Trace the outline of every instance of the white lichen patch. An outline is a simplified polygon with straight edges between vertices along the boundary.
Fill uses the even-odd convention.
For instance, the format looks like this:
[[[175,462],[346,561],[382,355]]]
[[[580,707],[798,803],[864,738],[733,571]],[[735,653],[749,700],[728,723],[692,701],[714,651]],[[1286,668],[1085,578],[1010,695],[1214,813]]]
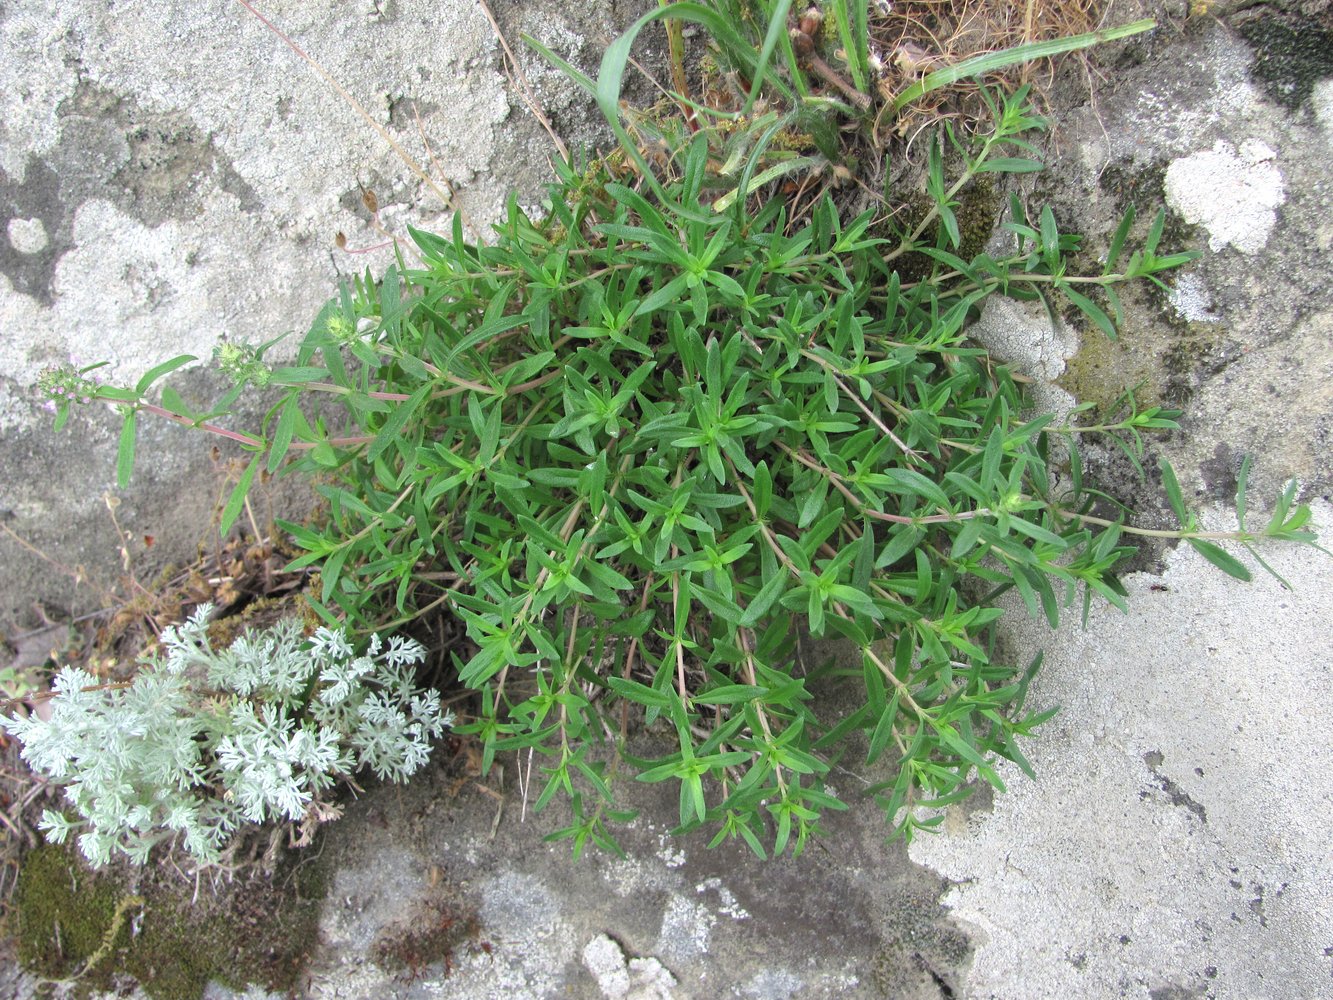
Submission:
[[[1040,304],[1026,303],[996,294],[987,300],[980,316],[968,329],[968,335],[984,346],[998,359],[1010,365],[1023,374],[1044,381],[1052,381],[1064,373],[1067,359],[1077,350],[1077,337],[1062,324],[1053,326],[1049,315]]]
[[[21,219],[15,218],[10,220],[7,229],[7,237],[12,247],[21,254],[34,255],[43,251],[49,244],[49,238],[44,224],[40,218]]]
[[[677,868],[685,864],[687,860],[686,854],[675,846],[669,833],[659,834],[658,841],[659,846],[655,854],[667,868]]]
[[[1315,117],[1326,140],[1333,144],[1333,79],[1325,79],[1318,82],[1314,85],[1310,101]]]
[[[696,961],[708,952],[711,931],[717,919],[704,905],[692,901],[676,892],[669,899],[663,915],[656,951],[670,961],[684,963]]]
[[[986,348],[998,360],[1011,366],[1014,370],[1035,380],[1028,388],[1028,400],[1035,413],[1052,413],[1062,422],[1076,403],[1075,398],[1053,383],[1065,372],[1067,360],[1076,353],[1079,344],[1078,333],[1063,323],[1055,323],[1042,306],[996,295],[987,300],[980,316],[968,329],[968,335]],[[1093,330],[1091,336],[1103,336],[1099,331]]]
[[[793,1000],[802,995],[806,985],[801,977],[785,969],[764,969],[754,975],[742,988],[742,995],[753,1000]]]
[[[639,896],[644,893],[675,890],[681,883],[680,874],[648,858],[630,858],[614,860],[606,866],[604,877],[612,892],[619,897]]]
[[[1243,142],[1238,150],[1221,139],[1212,148],[1174,160],[1166,170],[1165,189],[1167,203],[1189,223],[1202,225],[1209,233],[1209,248],[1216,253],[1229,245],[1246,254],[1256,253],[1265,246],[1276,223],[1276,209],[1285,202],[1285,182],[1275,162],[1276,153],[1261,141],[1251,139]]]
[[[256,291],[238,282],[233,271],[214,266],[221,258],[246,256],[253,273],[285,272],[312,282],[320,276],[320,261],[276,241],[257,251],[242,236],[246,215],[233,196],[223,193],[205,198],[203,213],[197,221],[170,220],[158,226],[146,226],[109,201],[95,199],[84,202],[74,214],[71,249],[61,256],[53,277],[54,303],[48,307],[0,282],[0,322],[15,334],[0,344],[0,359],[9,375],[19,381],[34,380],[40,368],[78,358],[82,364],[105,360],[113,364],[103,372],[107,381],[131,381],[173,352],[208,357],[220,336],[246,341],[261,339],[250,312]],[[303,288],[294,283],[267,293],[268,306],[289,317],[304,315]]]
[[[719,902],[718,913],[737,921],[745,920],[750,918],[750,914],[744,907],[740,905],[734,894],[722,882],[720,878],[711,877],[696,885],[695,889],[696,893],[701,894],[714,890],[718,895]]]
[[[1214,311],[1212,299],[1207,286],[1199,276],[1193,273],[1185,273],[1178,276],[1168,298],[1171,305],[1180,317],[1188,322],[1216,322],[1220,319]]]
[[[591,940],[583,949],[582,960],[585,967],[596,980],[602,995],[610,1000],[672,1000],[676,979],[656,958],[639,958],[627,959],[619,944],[604,933]]]

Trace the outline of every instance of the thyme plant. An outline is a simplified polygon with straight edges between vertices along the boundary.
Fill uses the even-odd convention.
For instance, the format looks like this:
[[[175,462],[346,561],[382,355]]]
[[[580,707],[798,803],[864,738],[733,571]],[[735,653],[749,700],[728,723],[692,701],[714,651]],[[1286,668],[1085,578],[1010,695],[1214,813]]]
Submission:
[[[756,106],[762,61],[743,112],[670,134],[665,163],[649,164],[617,118],[626,150],[581,166],[562,161],[544,213],[533,218],[512,201],[489,246],[469,243],[456,219],[451,237],[412,230],[417,258],[345,285],[304,335],[292,365],[270,367],[264,347],[226,346],[220,358],[238,381],[280,393],[262,427],[242,434],[221,424],[234,393],[210,413],[193,413],[169,387],[150,400],[153,382],[193,358],[166,361],[131,389],[101,386],[74,369],[47,375],[62,422],[73,398],[108,400],[126,413],[119,472],[130,475],[137,415],[147,411],[233,438],[254,454],[226,512],[233,520],[258,469],[310,476],[328,504],[316,522],[282,525],[305,552],[292,565],[318,567],[320,613],[359,629],[391,628],[441,608],[465,622],[468,643],[457,657],[458,682],[476,693],[472,717],[457,729],[480,740],[486,768],[500,752],[532,754],[542,762],[536,809],[564,796],[572,821],[554,837],[615,847],[608,820],[621,819],[616,785],[626,777],[678,786],[680,828],[743,840],[758,855],[802,850],[825,811],[844,808],[825,783],[833,759],[853,748],[885,776],[870,788],[889,822],[905,836],[936,821],[918,811],[965,797],[976,775],[1000,789],[997,758],[1027,766],[1018,743],[1049,715],[1024,708],[1031,668],[993,655],[999,596],[1010,589],[1054,626],[1065,607],[1125,601],[1117,575],[1136,529],[1084,481],[1080,442],[1102,434],[1141,456],[1140,432],[1174,427],[1174,412],[1134,407],[1097,425],[1076,426],[1032,411],[1011,371],[968,339],[967,321],[990,294],[1060,299],[1114,337],[1121,285],[1188,262],[1191,253],[1160,253],[1161,213],[1129,254],[1135,219],[1126,215],[1097,274],[1070,273],[1079,237],[1060,232],[1052,212],[1010,204],[1011,251],[963,257],[958,198],[977,177],[1040,170],[1026,137],[1041,125],[1025,95],[989,96],[992,129],[972,143],[946,130],[930,151],[925,215],[897,230],[871,210],[845,219],[830,196],[796,219],[770,181],[828,161],[784,154],[774,141],[807,120]],[[814,708],[813,694],[829,677],[796,668],[800,632],[844,638],[856,652],[855,705],[836,717]],[[1261,539],[1311,540],[1292,484],[1264,524],[1225,536],[1246,547]],[[1167,466],[1166,487],[1184,539],[1225,571],[1243,577],[1247,569],[1193,522]],[[666,737],[652,756],[634,757],[625,737],[631,720]],[[609,114],[619,115],[615,68],[594,87]],[[624,67],[628,43],[608,53]]]

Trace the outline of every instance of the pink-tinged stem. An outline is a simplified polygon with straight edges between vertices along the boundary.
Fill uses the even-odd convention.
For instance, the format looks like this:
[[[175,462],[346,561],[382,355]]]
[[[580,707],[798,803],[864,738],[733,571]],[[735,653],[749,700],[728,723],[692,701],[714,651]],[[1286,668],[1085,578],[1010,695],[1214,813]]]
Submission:
[[[200,429],[238,442],[249,447],[262,448],[266,446],[266,441],[238,432],[232,431],[211,423],[195,421],[170,411],[156,404],[139,402],[137,408],[163,417],[184,426]],[[326,443],[333,446],[344,447],[368,443],[374,440],[374,436],[357,436],[351,437],[332,438],[316,442],[292,442],[289,446],[290,450],[309,450],[320,444]]]
[[[206,422],[199,422],[173,412],[155,404],[144,402],[140,402],[135,406],[139,409],[156,414],[184,426],[201,429],[213,434],[233,440],[254,448],[261,448],[265,446],[264,441],[239,432],[234,431]]]
[[[369,443],[374,440],[374,436],[358,436],[354,437],[329,438],[322,441],[308,442],[294,442],[289,445],[289,450],[311,450],[321,444],[328,444],[334,446],[343,447]]]

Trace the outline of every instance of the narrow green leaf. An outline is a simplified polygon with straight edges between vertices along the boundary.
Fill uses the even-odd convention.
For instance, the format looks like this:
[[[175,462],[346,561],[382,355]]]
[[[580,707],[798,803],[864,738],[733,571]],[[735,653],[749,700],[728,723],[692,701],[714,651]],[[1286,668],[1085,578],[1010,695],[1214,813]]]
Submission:
[[[919,497],[931,504],[948,508],[948,497],[938,485],[920,473],[913,470],[889,468],[881,473],[893,483],[885,489],[909,497]]]
[[[801,498],[798,517],[798,528],[807,528],[823,511],[828,489],[827,481],[821,479],[816,487],[810,490]]]
[[[135,458],[136,418],[136,411],[132,409],[126,409],[119,439],[117,459],[117,480],[119,489],[125,489],[130,481]]]
[[[750,701],[762,697],[769,692],[767,688],[741,684],[731,684],[717,687],[695,696],[691,699],[693,703],[707,705],[732,705]]]
[[[918,544],[925,537],[925,532],[920,528],[910,525],[895,525],[892,530],[892,536],[888,542],[881,551],[875,563],[875,568],[880,569],[894,565]]]
[[[1059,242],[1057,224],[1051,209],[1049,205],[1043,207],[1040,216],[1040,234],[1044,252],[1049,256],[1053,250],[1058,250]]]
[[[219,527],[220,533],[226,535],[236,521],[242,509],[257,470],[263,457],[262,452],[257,452],[250,461],[230,495],[223,511]],[[323,599],[327,600],[327,594]]]
[[[1183,528],[1189,524],[1190,519],[1175,472],[1166,458],[1162,457],[1159,462],[1164,488],[1169,502]]]
[[[1103,286],[1103,291],[1112,309],[1112,314],[1116,327],[1118,328],[1124,325],[1124,310],[1119,295],[1114,287],[1110,284]]]
[[[1038,172],[1044,169],[1044,164],[1039,161],[1014,157],[993,157],[984,161],[976,171],[978,173],[1000,172],[1020,174]]]
[[[478,452],[478,461],[484,465],[489,464],[494,457],[498,447],[502,423],[502,407],[497,401],[492,407],[485,420],[483,428],[479,437]]]
[[[741,628],[753,628],[760,622],[782,595],[791,579],[784,569],[778,568],[764,584],[741,616],[738,623]]]
[[[1147,234],[1142,252],[1145,259],[1154,257],[1164,229],[1165,221],[1165,209],[1159,209],[1155,216]]]
[[[679,301],[687,287],[688,275],[684,274],[679,274],[664,285],[658,288],[644,299],[636,309],[635,316],[639,316],[653,313],[669,303],[674,303]]]
[[[895,689],[894,693],[879,718],[870,739],[866,760],[867,765],[873,765],[887,746],[894,732],[897,719],[900,694],[900,689]]]
[[[1252,577],[1250,572],[1246,566],[1219,546],[1210,542],[1195,538],[1187,538],[1186,541],[1208,561],[1228,575],[1240,581],[1247,582],[1251,581]]]
[[[607,678],[607,685],[623,698],[644,706],[665,710],[669,709],[675,700],[673,696],[632,680],[613,676]]]
[[[1125,213],[1113,236],[1108,249],[1103,275],[1108,275],[1112,273],[1118,260],[1129,232],[1135,219],[1135,210],[1133,204],[1129,204],[1126,209]]]
[[[1275,505],[1265,530],[1265,534],[1271,534],[1279,530],[1286,522],[1287,516],[1296,494],[1299,485],[1295,480],[1291,480],[1287,484]]]
[[[1115,326],[1103,310],[1088,298],[1075,291],[1066,285],[1060,287],[1068,299],[1095,324],[1111,341],[1118,340],[1118,334]]]
[[[428,383],[418,388],[408,400],[397,403],[372,443],[367,455],[368,460],[373,462],[398,440],[404,427],[430,393],[432,386]]]
[[[998,476],[1001,462],[1004,455],[1005,434],[1002,426],[997,423],[992,429],[987,441],[984,451],[979,482],[980,490],[988,494],[997,488]]]
[[[188,363],[198,359],[192,355],[180,355],[152,368],[142,376],[135,386],[135,393],[142,395],[151,385],[164,376]]]
[[[526,312],[509,315],[501,315],[486,321],[480,326],[453,346],[445,358],[442,367],[449,368],[457,356],[468,351],[492,338],[528,323],[529,317]]]
[[[266,465],[267,471],[271,474],[277,471],[289,448],[296,427],[299,414],[299,397],[293,393],[283,404],[270,447],[268,460]]]
[[[772,476],[766,461],[760,461],[755,467],[753,478],[753,500],[756,510],[757,517],[761,520],[765,518],[771,505],[772,497]]]

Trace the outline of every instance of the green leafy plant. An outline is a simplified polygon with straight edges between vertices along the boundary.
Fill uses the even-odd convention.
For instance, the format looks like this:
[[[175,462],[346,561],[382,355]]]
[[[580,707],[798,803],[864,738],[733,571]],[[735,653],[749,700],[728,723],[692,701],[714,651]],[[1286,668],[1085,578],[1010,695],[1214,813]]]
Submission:
[[[214,651],[206,633],[211,607],[205,603],[187,622],[164,631],[165,660],[150,659],[128,684],[104,684],[83,670],[67,666],[56,675],[49,716],[0,717],[0,726],[23,743],[22,756],[34,768],[62,787],[77,820],[57,810],[45,810],[40,824],[49,839],[60,844],[75,829],[84,855],[99,868],[117,851],[141,865],[159,842],[180,843],[199,865],[219,863],[239,827],[274,822],[303,823],[308,829],[339,814],[326,795],[340,781],[365,768],[394,781],[405,781],[428,760],[429,741],[453,721],[440,708],[438,692],[416,688],[411,669],[425,654],[415,641],[373,636],[366,651],[358,657],[342,632],[320,627],[308,642],[294,619],[263,632],[247,632],[226,650]]]
[[[677,3],[645,17],[689,17],[705,24],[746,65],[750,87],[742,113],[704,115],[691,130],[658,122],[671,155],[651,168],[621,118],[620,82],[634,32],[610,48],[596,83],[584,75],[626,148],[581,167],[562,161],[544,217],[532,219],[512,202],[490,245],[413,230],[420,266],[398,265],[346,285],[309,328],[291,365],[270,368],[262,348],[225,347],[221,358],[238,382],[280,393],[261,429],[244,435],[219,424],[233,396],[208,413],[192,413],[169,388],[151,402],[152,383],[191,358],[169,360],[130,389],[104,387],[71,368],[47,376],[63,421],[70,400],[109,400],[127,413],[119,468],[129,475],[136,413],[147,411],[232,437],[254,454],[227,510],[232,520],[258,468],[309,475],[328,503],[321,521],[283,525],[319,572],[318,610],[332,623],[387,629],[442,608],[465,622],[470,648],[457,660],[459,682],[476,692],[476,713],[457,730],[480,739],[486,768],[498,752],[527,751],[543,760],[536,808],[565,796],[573,819],[555,838],[612,848],[621,779],[678,785],[680,827],[743,840],[756,854],[800,852],[826,811],[844,807],[824,783],[832,762],[850,749],[864,755],[876,801],[903,836],[939,821],[919,811],[963,799],[975,775],[1001,789],[997,758],[1028,768],[1018,743],[1049,715],[1024,708],[1036,665],[1006,664],[993,653],[1000,595],[1014,589],[1028,610],[1056,625],[1065,607],[1125,603],[1116,573],[1137,534],[1182,537],[1232,576],[1248,573],[1217,541],[1313,540],[1291,486],[1264,526],[1220,535],[1200,532],[1165,464],[1166,492],[1183,525],[1174,531],[1140,529],[1085,481],[1079,441],[1103,434],[1141,459],[1143,431],[1175,428],[1175,412],[1134,406],[1094,425],[1031,411],[1012,373],[967,338],[967,322],[990,294],[1063,300],[1112,337],[1121,311],[1116,286],[1187,263],[1192,253],[1160,253],[1160,212],[1137,251],[1124,255],[1136,220],[1127,213],[1097,275],[1069,273],[1080,238],[1060,231],[1053,213],[1010,202],[1011,253],[963,256],[958,198],[977,177],[1041,170],[1027,136],[1042,125],[1020,92],[986,96],[993,127],[974,143],[945,128],[929,150],[926,212],[896,231],[870,210],[846,219],[828,195],[796,219],[770,182],[819,163],[774,150],[774,139],[807,111],[797,64],[780,75],[768,63],[787,42],[785,4],[747,40],[717,9]],[[801,631],[850,642],[856,669],[803,671],[794,654]],[[669,750],[635,757],[625,737],[630,716],[669,738]],[[818,684],[854,685],[854,707],[833,718],[813,707]],[[786,114],[757,105],[760,90],[801,106]],[[857,49],[864,29],[854,15],[836,24]]]

